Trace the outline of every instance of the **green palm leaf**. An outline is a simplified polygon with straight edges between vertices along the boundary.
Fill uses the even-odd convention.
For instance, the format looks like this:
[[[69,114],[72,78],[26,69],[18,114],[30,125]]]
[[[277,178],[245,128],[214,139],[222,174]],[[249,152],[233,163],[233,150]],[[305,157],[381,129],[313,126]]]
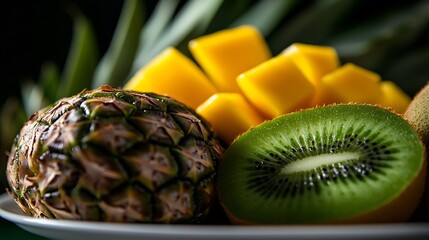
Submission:
[[[371,18],[364,23],[362,23],[328,42],[328,44],[334,46],[345,61],[350,61],[371,69],[380,69],[389,59],[387,58],[390,53],[399,51],[405,46],[409,46],[425,30],[429,23],[429,2],[424,1],[410,7],[386,13],[376,18]]]
[[[131,73],[132,75],[159,53],[169,46],[177,46],[186,39],[202,33],[208,26],[208,24],[215,14],[224,0],[214,0],[208,1],[194,0],[190,0],[182,7],[173,20],[173,22],[161,33],[159,38],[153,46],[146,52],[137,55],[140,57],[135,59]],[[194,32],[197,28],[198,32]],[[141,49],[145,49],[143,46]]]
[[[356,0],[317,0],[299,12],[298,15],[281,25],[279,30],[274,33],[268,40],[268,42],[274,53],[280,52],[281,51],[294,42],[299,42],[313,44],[322,44],[334,31],[337,26],[357,2]]]
[[[29,80],[24,82],[21,85],[21,91],[22,99],[24,99],[23,104],[24,109],[27,116],[30,116],[35,112],[49,103],[48,101],[45,97],[43,93],[43,89],[38,85],[34,82]]]
[[[2,151],[2,155],[0,157],[0,193],[7,186],[6,182],[5,171],[7,159],[7,155],[13,143],[15,137],[24,122],[26,121],[27,117],[25,112],[19,99],[15,97],[11,97],[6,100],[3,105],[1,109],[0,116],[0,150]]]
[[[45,62],[41,67],[41,69],[39,79],[39,84],[42,88],[44,97],[50,102],[53,102],[57,100],[57,96],[56,94],[57,90],[59,87],[60,77],[60,73],[58,68],[56,64],[52,62]]]
[[[93,29],[87,18],[80,14],[74,17],[74,29],[72,41],[67,59],[60,84],[65,86],[58,89],[57,98],[73,95],[81,91],[85,88],[90,88],[94,72],[98,59],[98,49]]]
[[[140,30],[143,24],[143,12],[141,0],[127,0],[124,4],[114,35],[109,48],[98,65],[95,71],[92,87],[96,88],[101,85],[107,84],[116,87],[120,87],[130,70],[139,42],[139,38]]]
[[[135,59],[134,63],[142,62],[146,55],[154,45],[159,38],[161,34],[165,29],[172,18],[176,10],[180,0],[161,0],[156,6],[153,13],[150,17],[147,22],[144,26],[141,31],[139,45]],[[140,66],[134,66],[137,68]]]
[[[285,0],[281,1],[275,0],[267,0],[263,1],[259,1],[252,6],[248,11],[233,22],[229,27],[236,27],[242,25],[248,24],[257,27],[264,36],[268,36],[272,31],[285,16],[294,8],[298,1],[296,0]]]

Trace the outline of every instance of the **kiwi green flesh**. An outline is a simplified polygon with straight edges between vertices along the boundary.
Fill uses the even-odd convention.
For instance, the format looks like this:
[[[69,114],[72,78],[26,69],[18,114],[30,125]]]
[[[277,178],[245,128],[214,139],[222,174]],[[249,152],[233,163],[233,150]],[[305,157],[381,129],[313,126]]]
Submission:
[[[415,130],[401,117],[385,109],[366,105],[335,105],[306,110],[282,116],[251,129],[236,140],[227,150],[220,165],[218,175],[218,189],[221,202],[228,213],[241,221],[262,224],[308,223],[322,223],[351,218],[376,209],[388,203],[401,194],[418,175],[423,165],[424,157],[423,146]]]

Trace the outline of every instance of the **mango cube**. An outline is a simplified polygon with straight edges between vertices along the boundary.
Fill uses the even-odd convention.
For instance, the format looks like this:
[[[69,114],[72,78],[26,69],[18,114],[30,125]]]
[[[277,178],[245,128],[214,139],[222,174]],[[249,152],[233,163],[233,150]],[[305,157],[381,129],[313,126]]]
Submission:
[[[190,41],[189,48],[195,59],[211,79],[219,90],[225,92],[238,92],[240,91],[236,83],[237,76],[243,72],[265,61],[271,57],[270,51],[262,36],[255,27],[249,26],[242,26],[236,28],[219,31]]]
[[[321,81],[316,87],[315,93],[311,101],[310,106],[311,107],[321,106],[338,102],[344,102],[340,100],[339,100],[335,93],[330,89],[330,87]]]
[[[240,93],[216,93],[196,109],[197,113],[198,113],[211,123],[214,130],[225,143],[231,143],[236,137],[245,132],[252,127],[257,126],[265,120],[247,101]]]
[[[382,97],[380,101],[380,103],[382,106],[391,108],[396,112],[401,114],[404,113],[410,103],[411,100],[409,96],[398,87],[394,82],[388,81],[382,81],[381,85]]]
[[[335,102],[336,100],[325,85],[320,82],[323,76],[333,71],[339,67],[340,63],[336,50],[331,47],[298,43],[294,43],[280,53],[283,55],[290,56],[309,81],[313,83],[316,88],[316,91],[310,105],[314,106],[327,104]]]
[[[326,75],[322,79],[323,84],[335,95],[339,102],[372,103],[377,103],[381,95],[381,91],[380,86],[381,78],[378,74],[358,66],[351,63],[349,63]]]
[[[215,93],[217,92],[216,88],[198,67],[196,64],[177,50],[173,48],[168,48],[161,53],[149,63],[135,74],[124,87],[124,89],[133,90],[143,92],[153,92],[170,96],[195,109],[198,106]]]
[[[295,62],[298,67],[303,73],[313,84],[317,86],[323,76],[333,71],[338,68],[340,64],[339,59],[337,53],[335,49],[331,47],[305,44],[298,43],[294,43],[284,50],[281,54],[291,57]]]
[[[273,118],[286,113],[306,107],[315,90],[314,86],[303,74],[299,69],[290,56],[279,55],[245,72],[238,77],[237,81],[243,93],[247,99],[269,118]]]

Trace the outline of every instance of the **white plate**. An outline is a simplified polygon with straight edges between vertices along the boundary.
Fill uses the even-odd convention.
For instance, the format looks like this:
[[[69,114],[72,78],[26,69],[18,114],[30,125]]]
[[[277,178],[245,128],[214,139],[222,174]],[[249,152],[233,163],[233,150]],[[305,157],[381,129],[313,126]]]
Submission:
[[[318,226],[242,226],[220,225],[171,225],[149,224],[132,224],[110,223],[79,221],[57,220],[33,218],[24,214],[15,203],[7,194],[0,195],[0,216],[16,224],[20,227],[32,233],[52,239],[68,239],[93,240],[97,239],[108,240],[112,239],[129,240],[137,239],[142,240],[168,240],[172,239],[179,240],[197,240],[244,239],[248,240],[259,239],[267,240],[272,239],[299,239],[303,240],[324,239],[410,239],[429,239],[429,223],[414,223],[363,225],[340,225]]]

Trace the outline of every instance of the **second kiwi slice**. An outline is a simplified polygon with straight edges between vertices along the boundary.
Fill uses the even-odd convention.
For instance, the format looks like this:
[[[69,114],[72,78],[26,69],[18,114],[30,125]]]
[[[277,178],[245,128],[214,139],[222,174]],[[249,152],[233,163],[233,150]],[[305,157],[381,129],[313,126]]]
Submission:
[[[276,224],[299,223],[399,222],[407,220],[412,214],[418,204],[424,185],[425,168],[424,147],[414,129],[401,117],[385,109],[373,106],[345,104],[315,108],[285,115],[255,127],[236,139],[226,152],[220,164],[218,178],[218,190],[221,203],[230,219],[236,223]]]

